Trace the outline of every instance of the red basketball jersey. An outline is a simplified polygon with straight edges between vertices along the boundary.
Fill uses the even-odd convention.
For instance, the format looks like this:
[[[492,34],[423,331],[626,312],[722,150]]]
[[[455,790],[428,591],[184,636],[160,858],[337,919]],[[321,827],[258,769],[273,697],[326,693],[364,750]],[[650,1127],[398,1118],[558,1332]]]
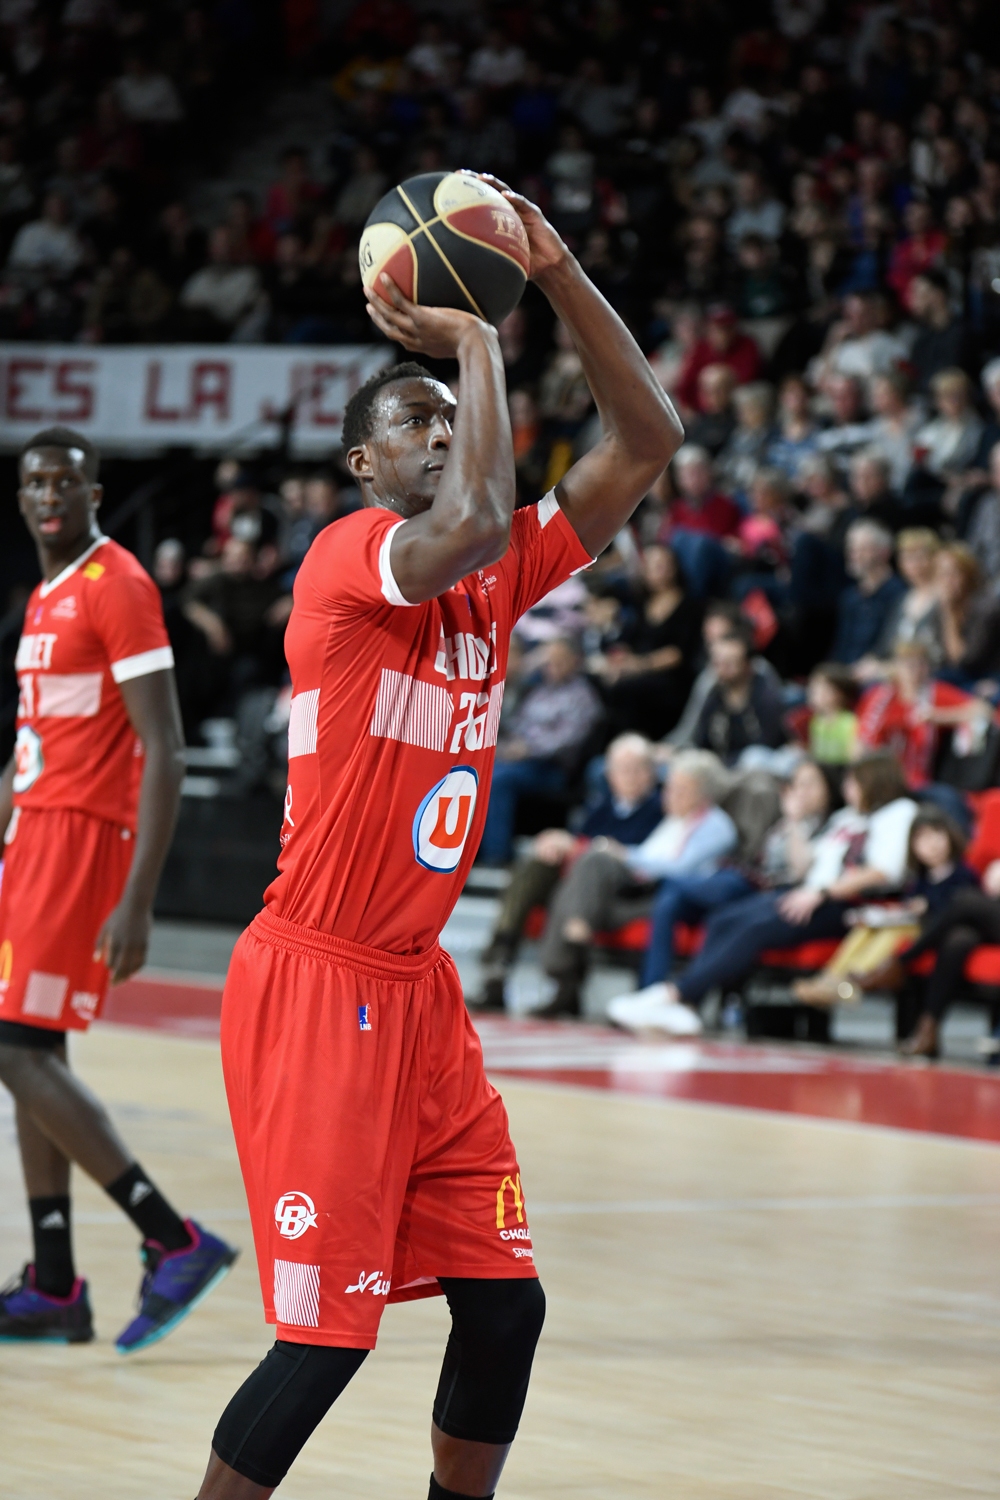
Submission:
[[[29,599],[15,662],[20,691],[16,724],[14,807],[75,809],[135,829],[144,752],[127,716],[118,683],[174,665],[158,589],[131,552],[103,536],[54,579],[36,587]]]
[[[468,576],[439,598],[409,606],[392,577],[388,552],[399,519],[383,508],[366,508],[327,527],[314,542],[297,576],[285,647],[292,677],[288,783],[278,876],[264,896],[275,915],[375,948],[399,954],[419,953],[435,943],[457,899],[477,849],[487,808],[511,629],[522,613],[591,559],[552,495],[514,514],[509,550],[499,562]]]

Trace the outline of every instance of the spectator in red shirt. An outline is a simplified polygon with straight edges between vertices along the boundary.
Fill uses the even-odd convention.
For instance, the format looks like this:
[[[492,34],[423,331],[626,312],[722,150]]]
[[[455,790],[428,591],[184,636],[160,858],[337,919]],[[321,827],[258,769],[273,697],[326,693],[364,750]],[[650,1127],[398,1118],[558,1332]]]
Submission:
[[[740,510],[733,501],[716,489],[712,462],[706,449],[686,442],[675,457],[673,469],[678,494],[671,504],[659,538],[673,547],[690,592],[697,598],[724,595],[729,578],[730,557],[723,540],[736,536],[741,518]]]
[[[914,278],[933,266],[940,266],[947,248],[947,237],[943,231],[935,226],[933,212],[929,203],[919,198],[913,198],[907,205],[903,215],[906,232],[893,249],[885,279],[903,306],[909,309],[910,286]]]
[[[760,352],[754,340],[748,336],[739,332],[736,316],[732,309],[724,305],[717,305],[709,310],[704,337],[698,341],[688,356],[679,378],[677,388],[678,399],[687,414],[703,410],[699,398],[698,378],[703,368],[711,364],[725,364],[733,371],[737,384],[743,384],[756,378],[761,366]]]
[[[986,726],[991,713],[989,704],[945,682],[932,679],[930,655],[925,642],[913,641],[898,646],[894,654],[894,680],[873,687],[863,696],[858,709],[858,746],[864,750],[890,750],[899,762],[911,789],[920,790],[932,781],[943,728],[970,735]]]
[[[299,221],[314,210],[321,196],[321,188],[310,179],[306,153],[301,147],[289,146],[282,154],[282,177],[268,189],[265,207],[264,218],[271,232],[277,236],[300,227]]]

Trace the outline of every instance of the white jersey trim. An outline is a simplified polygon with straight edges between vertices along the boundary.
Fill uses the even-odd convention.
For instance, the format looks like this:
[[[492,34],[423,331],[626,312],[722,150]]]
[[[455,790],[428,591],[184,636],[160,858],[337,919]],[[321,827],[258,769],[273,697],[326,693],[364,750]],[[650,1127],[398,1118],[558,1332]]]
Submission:
[[[110,670],[115,683],[121,683],[145,675],[174,667],[174,659],[172,648],[168,645],[149,650],[111,663]]]
[[[559,504],[553,489],[537,503],[537,511],[540,528],[544,529],[553,518],[559,509]]]
[[[382,595],[391,605],[403,607],[415,607],[415,603],[406,599],[399,588],[391,569],[390,554],[391,542],[395,533],[404,522],[400,521],[391,527],[386,534],[380,547],[378,559]]]
[[[318,712],[320,689],[315,689],[300,693],[291,697],[288,728],[288,757],[293,758],[317,752],[318,734]]]
[[[41,598],[45,598],[84,564],[100,546],[104,545],[110,539],[102,534],[82,553],[53,579],[42,583],[39,587],[39,594]]]

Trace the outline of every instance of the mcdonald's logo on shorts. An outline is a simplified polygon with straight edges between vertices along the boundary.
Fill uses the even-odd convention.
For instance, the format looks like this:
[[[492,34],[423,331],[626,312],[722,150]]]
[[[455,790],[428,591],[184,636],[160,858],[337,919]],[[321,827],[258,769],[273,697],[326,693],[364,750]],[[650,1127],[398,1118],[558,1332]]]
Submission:
[[[0,945],[0,995],[6,992],[11,978],[13,962],[13,945],[9,939],[5,939]]]
[[[413,846],[417,862],[427,869],[447,873],[456,870],[461,860],[473,820],[478,790],[478,775],[472,767],[458,765],[436,784],[421,801],[413,822]]]
[[[525,1209],[519,1173],[513,1176],[508,1175],[503,1178],[497,1193],[496,1204],[496,1226],[503,1241],[517,1240],[531,1243],[530,1231],[526,1222]]]

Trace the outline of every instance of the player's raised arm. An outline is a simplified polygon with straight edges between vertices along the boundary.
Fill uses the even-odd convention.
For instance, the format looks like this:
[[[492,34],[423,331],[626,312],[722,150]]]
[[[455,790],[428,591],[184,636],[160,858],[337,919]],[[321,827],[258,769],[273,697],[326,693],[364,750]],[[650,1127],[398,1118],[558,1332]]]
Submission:
[[[458,358],[461,399],[457,408],[448,387],[430,378],[403,379],[386,387],[367,440],[348,449],[347,462],[367,502],[393,510],[405,521],[391,538],[390,565],[395,583],[406,602],[417,603],[439,596],[469,572],[497,561],[507,549],[516,491],[513,449],[502,360],[496,330],[471,314],[446,308],[420,307],[408,301],[388,277],[381,278],[388,302],[368,289],[369,315],[385,335],[410,350],[438,358]]]
[[[558,502],[589,553],[596,557],[615,537],[682,443],[684,434],[679,418],[630,332],[588,277],[539,209],[497,179],[483,174],[510,201],[525,225],[531,253],[531,278],[537,283],[568,330],[577,349],[602,422],[603,434],[597,445],[570,469],[556,489]]]

